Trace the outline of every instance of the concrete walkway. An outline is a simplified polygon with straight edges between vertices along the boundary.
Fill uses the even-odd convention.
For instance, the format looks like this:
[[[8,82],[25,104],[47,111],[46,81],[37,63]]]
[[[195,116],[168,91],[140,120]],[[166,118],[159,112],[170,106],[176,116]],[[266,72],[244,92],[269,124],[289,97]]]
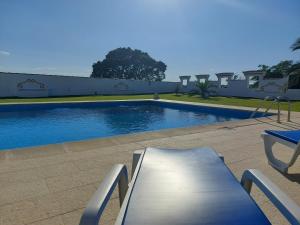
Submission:
[[[166,130],[158,132],[149,132],[103,139],[52,145],[42,147],[0,152],[0,225],[23,225],[27,224],[56,225],[77,225],[83,209],[105,175],[115,163],[125,163],[131,169],[131,159],[133,151],[147,147],[182,148],[191,148],[205,146],[211,146],[218,152],[224,155],[226,163],[239,180],[244,170],[248,168],[258,168],[300,205],[300,160],[289,170],[290,175],[285,176],[270,167],[267,163],[260,134],[264,129],[300,129],[300,113],[294,113],[292,117],[293,122],[278,124],[275,117],[222,123],[215,125]],[[289,224],[258,190],[254,188],[253,196],[258,202],[273,224],[280,225]],[[105,213],[102,224],[113,224],[119,208],[116,194]],[[289,152],[283,146],[276,146],[276,154],[283,158],[289,156]],[[286,120],[284,115],[281,120]]]

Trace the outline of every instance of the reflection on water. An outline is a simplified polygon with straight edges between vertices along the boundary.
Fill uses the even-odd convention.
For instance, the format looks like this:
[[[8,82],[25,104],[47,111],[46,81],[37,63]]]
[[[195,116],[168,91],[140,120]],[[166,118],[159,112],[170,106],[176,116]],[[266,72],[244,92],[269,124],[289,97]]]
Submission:
[[[143,131],[151,129],[151,125],[163,120],[164,116],[165,108],[154,106],[149,105],[147,106],[141,106],[137,107],[129,106],[124,106],[118,107],[118,110],[111,108],[104,110],[103,117],[107,127],[111,129],[115,132],[122,134]]]
[[[24,110],[20,111],[0,112],[0,149],[7,149],[20,147],[41,145],[88,139],[92,138],[105,137],[136,132],[157,130],[161,129],[192,126],[197,125],[203,125],[237,119],[238,117],[211,112],[210,113],[199,110],[175,108],[162,105],[141,104],[133,105],[126,105],[121,103],[115,106],[75,107],[70,108],[64,107],[63,108],[39,109],[26,111]]]

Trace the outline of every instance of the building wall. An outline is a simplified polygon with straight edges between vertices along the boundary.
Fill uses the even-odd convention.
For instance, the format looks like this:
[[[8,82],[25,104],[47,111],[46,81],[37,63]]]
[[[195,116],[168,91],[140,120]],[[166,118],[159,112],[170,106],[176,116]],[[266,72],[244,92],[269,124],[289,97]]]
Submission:
[[[0,97],[33,97],[56,96],[85,95],[109,95],[132,94],[152,94],[156,92],[159,93],[169,93],[174,92],[178,83],[176,82],[151,82],[136,80],[100,79],[84,77],[57,76],[47,75],[26,74],[8,73],[4,73],[0,72]]]

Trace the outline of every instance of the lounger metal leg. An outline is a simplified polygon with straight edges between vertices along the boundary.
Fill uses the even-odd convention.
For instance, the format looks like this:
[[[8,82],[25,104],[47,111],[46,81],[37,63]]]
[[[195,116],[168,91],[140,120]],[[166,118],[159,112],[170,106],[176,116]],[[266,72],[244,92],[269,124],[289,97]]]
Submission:
[[[121,164],[116,164],[111,170],[102,181],[99,187],[90,200],[87,205],[86,209],[85,209],[80,221],[80,225],[98,225],[101,216],[118,183],[119,189],[119,193],[120,205],[122,205],[124,199],[128,188],[128,179],[127,170],[126,166]]]
[[[264,141],[265,154],[266,154],[268,161],[269,164],[273,167],[284,173],[286,173],[288,172],[289,164],[287,164],[275,158],[272,149],[273,145],[277,142],[273,140],[271,136],[263,132],[262,137]],[[293,159],[296,160],[296,159],[297,158]]]
[[[297,159],[300,154],[300,144],[298,144],[298,146],[292,147],[290,146],[294,152],[292,157],[288,163],[283,162],[280,160],[275,158],[272,149],[273,146],[276,142],[272,136],[268,134],[264,133],[262,135],[263,140],[264,138],[265,152],[268,159],[269,164],[275,168],[283,173],[287,173],[289,168],[290,167],[295,163]]]
[[[252,184],[253,182],[258,187],[282,214],[292,225],[300,225],[300,207],[284,193],[272,182],[259,171],[254,169],[246,170],[243,175],[241,180],[241,184],[250,195]]]
[[[136,150],[133,154],[132,164],[131,179],[133,176],[139,161],[144,152],[144,150]]]
[[[288,164],[287,163],[288,167],[294,166],[293,165],[297,159],[300,153],[299,151],[299,147],[298,149],[296,149],[289,163]]]
[[[121,206],[123,202],[127,192],[128,188],[128,178],[127,169],[122,176],[120,176],[118,183],[119,196],[119,200],[120,206]]]
[[[224,156],[222,154],[218,153],[219,158],[224,162],[225,162]]]

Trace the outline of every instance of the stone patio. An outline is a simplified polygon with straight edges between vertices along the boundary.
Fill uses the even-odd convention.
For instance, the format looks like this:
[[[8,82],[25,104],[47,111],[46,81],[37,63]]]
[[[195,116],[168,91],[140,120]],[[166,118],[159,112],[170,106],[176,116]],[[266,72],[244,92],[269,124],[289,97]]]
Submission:
[[[290,169],[289,174],[285,176],[272,168],[267,163],[260,134],[265,129],[300,129],[300,113],[293,113],[291,122],[276,123],[276,117],[256,119],[222,123],[214,125],[165,130],[157,132],[150,132],[86,141],[44,146],[40,147],[0,152],[0,225],[23,225],[27,224],[38,225],[75,225],[79,223],[80,216],[88,201],[105,175],[109,171],[113,164],[120,163],[127,164],[129,171],[131,167],[131,159],[133,151],[150,147],[179,148],[191,148],[205,146],[211,146],[218,152],[224,155],[226,163],[239,180],[244,170],[248,168],[255,168],[260,170],[266,175],[294,200],[300,205],[300,160]],[[289,224],[258,190],[254,187],[253,196],[273,224],[280,225]],[[102,224],[113,224],[119,208],[116,192],[103,217]],[[283,158],[288,157],[290,152],[285,147],[277,145],[276,154]],[[286,120],[286,115],[282,115],[282,121]]]

